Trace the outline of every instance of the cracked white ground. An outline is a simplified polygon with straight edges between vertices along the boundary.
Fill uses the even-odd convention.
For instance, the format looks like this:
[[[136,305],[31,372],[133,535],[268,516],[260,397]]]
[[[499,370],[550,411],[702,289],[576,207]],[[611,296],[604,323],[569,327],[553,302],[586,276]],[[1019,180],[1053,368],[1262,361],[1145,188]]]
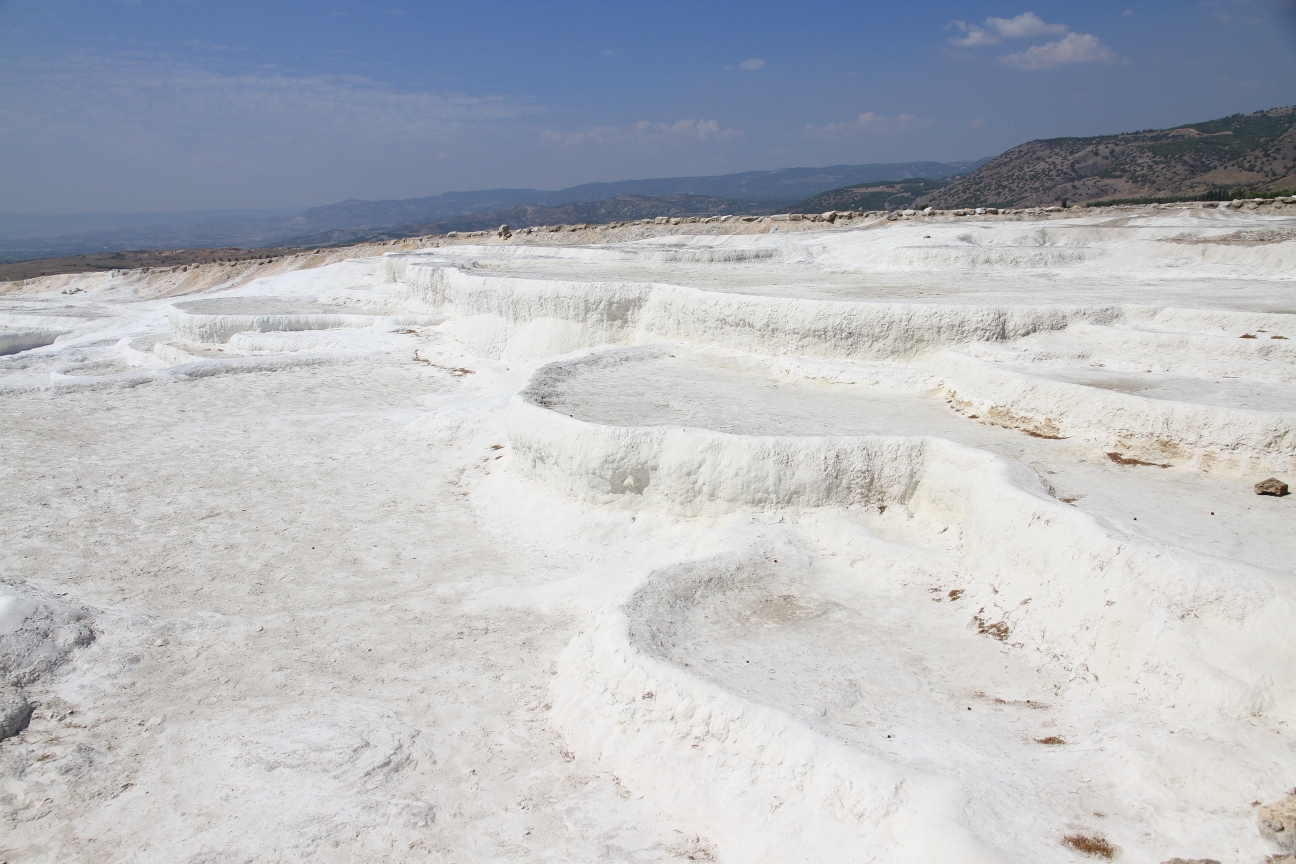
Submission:
[[[1257,831],[1257,806],[1282,799],[1296,783],[1296,498],[1255,495],[1253,484],[1271,476],[1296,484],[1296,216],[1187,207],[1036,220],[950,217],[794,231],[610,237],[605,243],[498,242],[389,253],[156,300],[143,273],[34,282],[0,298],[0,658],[7,723],[26,727],[0,742],[0,857],[9,862],[478,861],[1053,861],[1206,858],[1251,864],[1284,850]]]

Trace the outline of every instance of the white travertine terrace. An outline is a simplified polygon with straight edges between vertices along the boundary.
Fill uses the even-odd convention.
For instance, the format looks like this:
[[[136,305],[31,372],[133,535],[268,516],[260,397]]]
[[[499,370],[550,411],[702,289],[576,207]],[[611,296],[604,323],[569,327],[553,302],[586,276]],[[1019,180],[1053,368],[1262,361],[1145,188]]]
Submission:
[[[1129,861],[1205,858],[1254,863],[1283,850],[1257,829],[1255,802],[1279,801],[1296,783],[1296,504],[1252,489],[1269,476],[1296,483],[1296,213],[1277,203],[1253,212],[1196,205],[1057,214],[838,219],[837,223],[717,222],[459,238],[167,298],[134,277],[68,291],[66,279],[0,296],[0,379],[12,504],[1,525],[13,602],[0,598],[0,643],[45,646],[41,621],[79,621],[45,666],[9,678],[0,706],[31,723],[8,741],[5,807],[20,860],[90,860],[92,852],[161,862],[232,850],[254,858],[423,856],[448,859],[1071,862],[1077,837],[1099,838]]]

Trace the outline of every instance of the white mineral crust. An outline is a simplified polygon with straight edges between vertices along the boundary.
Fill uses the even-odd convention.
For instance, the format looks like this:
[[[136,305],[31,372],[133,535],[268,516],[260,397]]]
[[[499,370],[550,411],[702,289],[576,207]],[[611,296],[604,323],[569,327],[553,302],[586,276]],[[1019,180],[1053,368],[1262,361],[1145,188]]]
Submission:
[[[1096,847],[1132,863],[1204,858],[1251,864],[1283,851],[1273,811],[1262,836],[1254,804],[1280,802],[1296,782],[1296,499],[1254,494],[1268,476],[1296,485],[1296,215],[1191,207],[1064,214],[644,225],[408,243],[344,261],[334,252],[291,257],[251,274],[205,264],[185,271],[53,277],[0,288],[0,808],[5,862],[393,861],[1074,862]]]

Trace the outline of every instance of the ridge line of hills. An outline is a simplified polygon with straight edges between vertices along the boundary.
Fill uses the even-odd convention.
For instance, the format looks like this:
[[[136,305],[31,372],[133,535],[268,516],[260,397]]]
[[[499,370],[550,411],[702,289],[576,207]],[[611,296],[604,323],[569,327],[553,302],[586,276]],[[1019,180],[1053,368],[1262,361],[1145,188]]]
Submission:
[[[967,175],[856,184],[826,191],[794,204],[794,212],[920,208],[953,209],[974,207],[1023,208],[1072,204],[1127,203],[1179,200],[1219,200],[1290,193],[1296,186],[1296,106],[1288,106],[1163,129],[1099,136],[1044,139],[1023,143],[988,161]]]
[[[221,246],[222,254],[292,247],[318,247],[493,229],[504,223],[517,228],[554,224],[597,224],[660,217],[703,217],[727,214],[819,213],[831,210],[896,210],[929,206],[944,210],[975,207],[1022,208],[1075,204],[1204,199],[1289,194],[1296,188],[1296,105],[1163,129],[1099,136],[1044,139],[1023,143],[994,158],[965,163],[916,162],[785,169],[734,174],[585,184],[562,190],[493,189],[400,200],[341,202],[283,217],[287,211],[210,211],[187,223],[164,213],[172,225],[168,235],[139,222],[149,214],[127,214],[117,218],[136,223],[114,232],[102,228],[107,214],[83,214],[78,217],[25,217],[0,214],[0,262],[47,259],[52,253],[67,263],[47,266],[71,266],[74,252],[112,252],[134,248],[199,252]],[[71,235],[50,235],[59,218],[98,228]],[[24,218],[44,225],[45,237],[14,238]],[[89,262],[102,256],[80,254],[76,272],[96,268]]]
[[[723,175],[665,178],[584,184],[559,190],[497,189],[447,193],[423,198],[373,201],[350,200],[300,211],[210,211],[194,213],[124,214],[81,214],[59,217],[0,214],[0,261],[145,248],[258,247],[332,244],[359,240],[376,232],[393,231],[399,236],[472,229],[466,225],[522,208],[555,209],[546,219],[596,220],[595,212],[620,219],[703,214],[753,208],[769,211],[841,184],[931,176],[944,177],[974,169],[985,161],[948,163],[928,162],[884,163],[754,171]]]
[[[1080,203],[1119,200],[1226,195],[1244,189],[1257,195],[1287,192],[1296,187],[1296,106],[1287,106],[1164,129],[1101,136],[1057,138],[1033,141],[1014,147],[965,176],[919,199],[917,203],[942,208],[977,206],[1012,207],[1048,206],[1064,201]]]
[[[555,206],[531,204],[432,222],[411,222],[360,235],[342,230],[294,237],[296,245],[326,245],[356,239],[371,241],[490,229],[502,224],[523,228],[546,224],[603,223],[659,216],[708,216],[726,213],[760,215],[782,212],[818,213],[833,210],[890,210],[929,206],[941,209],[976,207],[1017,208],[1076,203],[1230,197],[1244,189],[1253,194],[1287,192],[1296,187],[1296,105],[1159,130],[1101,136],[1046,139],[1021,144],[993,159],[971,164],[971,172],[951,171],[939,177],[910,173],[868,180],[820,192],[793,204],[690,194],[658,195],[622,195],[598,201],[581,201]],[[581,191],[618,189],[626,184],[587,184]],[[732,178],[768,177],[760,171]]]

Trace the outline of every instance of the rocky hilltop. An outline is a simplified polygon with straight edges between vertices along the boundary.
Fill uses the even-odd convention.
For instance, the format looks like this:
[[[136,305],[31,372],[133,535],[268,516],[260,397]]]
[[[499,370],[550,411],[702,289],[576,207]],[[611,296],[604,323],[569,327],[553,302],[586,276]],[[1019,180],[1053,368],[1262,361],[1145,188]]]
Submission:
[[[1291,190],[1296,186],[1296,105],[1165,129],[1092,137],[1037,140],[1014,147],[973,172],[915,202],[941,209],[967,207],[1045,207],[1065,201],[1074,203],[1199,196],[1244,189],[1260,194]]]

